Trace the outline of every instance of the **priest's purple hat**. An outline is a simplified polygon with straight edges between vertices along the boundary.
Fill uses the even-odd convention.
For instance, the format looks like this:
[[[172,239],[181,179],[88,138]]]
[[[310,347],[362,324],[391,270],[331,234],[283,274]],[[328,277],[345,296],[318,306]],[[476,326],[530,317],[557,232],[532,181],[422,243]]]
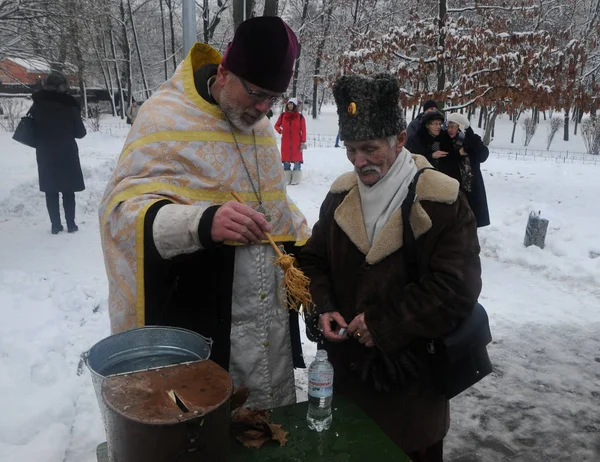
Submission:
[[[227,69],[239,77],[259,87],[273,92],[282,93],[286,91],[292,76],[295,61],[298,54],[299,47],[297,37],[290,27],[280,17],[255,17],[241,23],[235,33],[233,41],[228,44],[221,64]]]

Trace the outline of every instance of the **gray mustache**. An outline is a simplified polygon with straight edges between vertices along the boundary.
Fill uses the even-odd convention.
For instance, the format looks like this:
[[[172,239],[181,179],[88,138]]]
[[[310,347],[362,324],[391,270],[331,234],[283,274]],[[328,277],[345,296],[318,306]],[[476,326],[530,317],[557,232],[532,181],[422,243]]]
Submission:
[[[355,168],[355,171],[358,173],[366,173],[370,171],[374,171],[380,174],[381,173],[381,169],[379,167],[370,165],[365,166],[360,168]]]

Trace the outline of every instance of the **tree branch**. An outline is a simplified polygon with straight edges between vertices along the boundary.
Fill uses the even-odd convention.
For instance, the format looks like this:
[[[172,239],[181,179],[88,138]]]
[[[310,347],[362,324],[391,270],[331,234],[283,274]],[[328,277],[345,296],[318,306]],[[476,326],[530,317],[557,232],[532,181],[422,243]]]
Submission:
[[[459,13],[469,11],[483,10],[487,10],[512,11],[528,11],[535,10],[539,8],[537,5],[528,7],[513,7],[495,6],[491,5],[487,6],[479,5],[472,5],[461,8],[450,8],[446,11],[449,13]]]
[[[416,58],[410,57],[400,53],[394,51],[392,52],[397,58],[402,59],[410,62],[417,63],[423,62],[426,63],[434,63],[438,61],[436,57],[423,59],[421,58]]]

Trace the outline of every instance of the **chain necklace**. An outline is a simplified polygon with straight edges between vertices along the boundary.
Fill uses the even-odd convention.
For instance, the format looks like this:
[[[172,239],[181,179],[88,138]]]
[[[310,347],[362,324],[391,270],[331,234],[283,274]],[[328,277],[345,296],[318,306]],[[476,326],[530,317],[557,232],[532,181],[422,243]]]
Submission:
[[[259,163],[255,131],[252,129],[254,149],[254,156],[256,164],[256,168],[258,183],[258,185],[256,186],[240,147],[237,137],[234,130],[234,126],[228,118],[226,119],[230,127],[230,131],[233,137],[237,150],[249,179],[252,188],[259,204],[256,210],[266,216],[267,221],[271,221],[271,217],[267,214],[262,201],[262,195]]]

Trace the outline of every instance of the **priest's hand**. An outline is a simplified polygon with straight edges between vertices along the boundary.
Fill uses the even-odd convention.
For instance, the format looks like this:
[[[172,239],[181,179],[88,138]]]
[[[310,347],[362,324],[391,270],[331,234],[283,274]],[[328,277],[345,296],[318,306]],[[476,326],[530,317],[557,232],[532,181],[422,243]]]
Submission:
[[[218,209],[214,216],[211,231],[211,237],[214,242],[221,242],[226,240],[238,242],[244,244],[259,244],[266,238],[263,232],[268,232],[270,228],[264,215],[258,212],[247,205],[241,204],[236,201],[229,201]]]

